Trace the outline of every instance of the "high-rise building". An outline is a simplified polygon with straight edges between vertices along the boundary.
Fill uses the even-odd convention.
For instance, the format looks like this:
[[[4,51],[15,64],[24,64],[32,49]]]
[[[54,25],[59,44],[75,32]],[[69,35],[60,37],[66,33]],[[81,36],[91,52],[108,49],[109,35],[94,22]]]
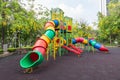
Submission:
[[[107,4],[111,1],[109,0],[101,0],[101,13],[106,16],[109,15],[109,10],[108,12]]]
[[[109,12],[107,6],[109,4],[110,0],[106,0],[106,14],[109,15]]]
[[[111,0],[106,0],[106,3],[109,3],[110,1]]]

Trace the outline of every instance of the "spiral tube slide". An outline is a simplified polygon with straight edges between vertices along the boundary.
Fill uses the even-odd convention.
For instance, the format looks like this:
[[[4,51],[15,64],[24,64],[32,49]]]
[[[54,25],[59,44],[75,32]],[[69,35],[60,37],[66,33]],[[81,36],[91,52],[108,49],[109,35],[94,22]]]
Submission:
[[[87,44],[88,44],[88,40],[84,38],[80,37],[72,39],[72,44],[80,43]]]
[[[101,44],[97,42],[94,40],[90,39],[89,42],[89,44],[93,46],[95,48],[101,51],[103,51],[108,52],[109,50]]]
[[[75,44],[81,42],[79,43],[88,44],[89,43],[91,45],[95,48],[101,51],[107,51],[105,52],[110,51],[108,49],[99,43],[92,39],[89,40],[89,41],[86,39],[81,37],[77,37],[79,38],[72,39],[72,44]]]
[[[20,66],[23,68],[27,68],[25,69],[29,68],[34,67],[38,65],[43,62],[46,51],[47,48],[49,43],[50,43],[50,42],[55,36],[55,26],[56,28],[59,24],[58,20],[52,20],[54,21],[50,21],[45,24],[45,30],[46,30],[44,34],[36,41],[32,49],[33,51],[28,52],[20,61]]]

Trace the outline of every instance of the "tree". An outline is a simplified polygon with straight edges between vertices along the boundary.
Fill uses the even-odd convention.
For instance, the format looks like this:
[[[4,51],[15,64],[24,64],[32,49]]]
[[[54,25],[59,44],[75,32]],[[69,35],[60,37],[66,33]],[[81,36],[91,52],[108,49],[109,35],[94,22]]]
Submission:
[[[120,37],[119,33],[120,31],[119,27],[120,29],[119,23],[120,25],[120,14],[119,9],[120,11],[120,2],[113,2],[115,3],[111,2],[108,4],[109,16],[103,16],[101,17],[100,13],[98,17],[99,17],[99,25],[98,23],[99,29],[99,35],[103,41],[109,42],[108,41],[110,42],[111,45],[116,39],[119,43],[120,41],[117,39]]]
[[[95,35],[94,31],[91,26],[88,25],[86,21],[82,20],[78,23],[77,21],[74,25],[73,28],[73,32],[72,32],[74,35],[74,37],[82,37],[86,38],[95,37]],[[76,33],[77,33],[77,34],[76,35]]]
[[[7,23],[7,30],[5,30],[7,35],[8,36],[3,36],[8,44],[12,44],[12,46],[16,47],[20,47],[21,44],[25,45],[24,46],[28,45],[32,45],[31,42],[34,42],[36,37],[38,34],[42,35],[43,31],[42,29],[44,25],[44,23],[49,19],[47,18],[49,15],[49,11],[48,13],[47,7],[45,11],[42,11],[41,9],[44,9],[42,8],[41,7],[40,11],[42,14],[39,14],[33,10],[33,7],[35,6],[32,6],[34,4],[30,4],[31,7],[30,10],[27,10],[24,8],[25,6],[26,5],[19,2],[16,0],[11,0],[13,1],[1,2],[0,1],[1,5],[0,7],[1,11],[4,11],[5,15],[5,17],[3,20],[2,14],[1,12],[0,19],[0,21],[3,22],[4,19],[7,22],[6,25]],[[0,27],[1,32],[3,31],[1,26]],[[2,23],[0,23],[0,25],[2,25]],[[2,36],[1,34],[0,36]],[[5,7],[7,8],[4,8]]]

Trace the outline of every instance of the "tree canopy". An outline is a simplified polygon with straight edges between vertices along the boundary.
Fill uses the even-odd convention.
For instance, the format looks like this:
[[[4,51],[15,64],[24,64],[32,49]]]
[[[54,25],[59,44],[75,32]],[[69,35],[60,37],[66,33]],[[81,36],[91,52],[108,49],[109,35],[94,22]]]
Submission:
[[[109,14],[108,16],[104,16],[100,13],[98,13],[99,23],[98,25],[99,29],[99,35],[101,40],[105,42],[110,42],[110,44],[114,43],[116,41],[120,43],[120,33],[119,35],[120,31],[120,10],[119,12],[120,8],[120,2],[114,0],[112,1],[108,4],[108,8]]]
[[[21,42],[23,42],[24,45],[28,45],[29,43],[29,46],[33,42],[34,42],[35,39],[38,34],[41,35],[43,33],[42,29],[44,25],[44,23],[48,20],[47,15],[48,17],[49,13],[46,7],[46,10],[42,11],[43,8],[42,7],[38,10],[38,14],[37,15],[34,9],[33,11],[34,6],[29,8],[31,9],[29,10],[27,10],[24,8],[22,6],[17,0],[7,1],[2,0],[0,3],[1,4],[0,9],[1,13],[0,18],[0,28],[1,32],[4,31],[4,34],[0,35],[1,37],[2,35],[1,41],[4,41],[4,43],[2,44],[9,43],[17,47],[18,45],[19,47]],[[30,4],[31,7],[34,4]],[[36,18],[39,16],[41,16],[40,18]],[[15,41],[16,43],[16,44],[14,43]],[[40,6],[42,6],[41,4]]]

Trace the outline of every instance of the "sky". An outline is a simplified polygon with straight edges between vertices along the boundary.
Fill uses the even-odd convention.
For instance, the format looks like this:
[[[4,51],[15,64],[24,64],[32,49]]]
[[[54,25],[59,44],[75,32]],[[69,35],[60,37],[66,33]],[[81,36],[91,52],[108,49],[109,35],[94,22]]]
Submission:
[[[97,14],[99,10],[100,12],[100,0],[35,0],[34,4],[41,4],[49,9],[54,8],[60,8],[64,11],[64,15],[70,17],[71,17],[75,20],[79,21],[82,20],[87,21],[88,24],[92,26],[93,26],[93,22],[96,22],[97,20]],[[96,27],[94,26],[93,28],[95,29]]]

